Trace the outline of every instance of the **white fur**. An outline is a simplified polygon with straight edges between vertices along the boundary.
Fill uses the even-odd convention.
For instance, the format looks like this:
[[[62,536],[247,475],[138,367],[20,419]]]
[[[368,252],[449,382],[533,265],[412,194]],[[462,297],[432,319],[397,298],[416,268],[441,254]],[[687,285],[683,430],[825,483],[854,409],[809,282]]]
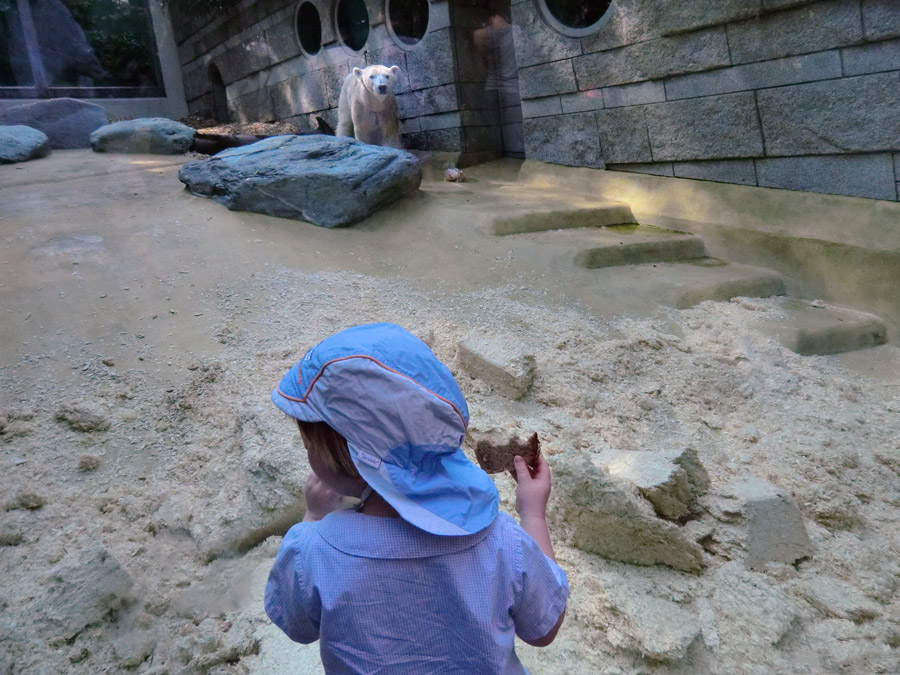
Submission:
[[[401,70],[396,66],[389,67],[378,65],[372,65],[363,69],[355,68],[344,78],[339,99],[337,136],[352,136],[365,143],[397,148],[401,147],[399,128],[398,108],[393,89]]]

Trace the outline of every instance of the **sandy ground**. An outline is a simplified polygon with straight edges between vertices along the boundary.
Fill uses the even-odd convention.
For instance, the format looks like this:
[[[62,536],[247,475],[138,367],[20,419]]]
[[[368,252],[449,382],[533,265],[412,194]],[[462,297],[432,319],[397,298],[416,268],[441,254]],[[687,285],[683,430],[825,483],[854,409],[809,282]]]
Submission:
[[[556,255],[485,233],[490,214],[535,203],[575,203],[584,195],[536,195],[517,182],[517,163],[503,162],[467,170],[473,182],[452,185],[430,175],[418,194],[353,228],[334,230],[229,210],[184,191],[176,176],[180,158],[97,156],[88,151],[55,151],[50,158],[0,168],[0,499],[0,673],[317,673],[317,649],[292,645],[268,624],[261,610],[262,584],[280,539],[273,535],[246,553],[212,556],[210,542],[240,526],[241,510],[303,483],[303,461],[260,487],[268,448],[297,448],[300,438],[267,399],[272,386],[307,347],[344,326],[371,321],[396,321],[427,340],[456,375],[470,405],[473,431],[538,431],[548,455],[565,457],[612,448],[647,451],[695,447],[712,483],[685,535],[704,542],[706,568],[700,575],[609,561],[566,546],[565,522],[553,534],[572,587],[569,615],[556,643],[542,651],[521,645],[520,656],[533,673],[900,673],[900,383],[900,351],[894,344],[839,357],[799,357],[751,328],[752,321],[784,312],[781,299],[705,303],[684,312],[661,307],[611,274],[594,276]],[[741,525],[727,507],[730,484],[748,477],[762,478],[791,494],[803,514],[813,553],[795,565],[773,564],[761,573],[744,570]],[[511,402],[456,366],[456,342],[473,336],[526,344],[537,359],[537,377],[528,397]],[[503,509],[512,510],[512,483],[499,476]]]

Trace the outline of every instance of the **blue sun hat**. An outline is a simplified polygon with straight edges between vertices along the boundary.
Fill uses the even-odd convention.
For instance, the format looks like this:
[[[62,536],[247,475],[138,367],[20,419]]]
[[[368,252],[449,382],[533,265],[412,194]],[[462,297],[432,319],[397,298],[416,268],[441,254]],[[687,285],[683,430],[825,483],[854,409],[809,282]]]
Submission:
[[[488,474],[466,457],[461,448],[469,418],[466,402],[450,371],[423,342],[396,324],[382,323],[354,326],[322,341],[289,370],[271,396],[274,404],[291,417],[307,422],[325,422],[346,439],[353,462],[363,479],[411,524],[436,535],[469,535],[490,525],[497,515],[499,499],[495,484]]]

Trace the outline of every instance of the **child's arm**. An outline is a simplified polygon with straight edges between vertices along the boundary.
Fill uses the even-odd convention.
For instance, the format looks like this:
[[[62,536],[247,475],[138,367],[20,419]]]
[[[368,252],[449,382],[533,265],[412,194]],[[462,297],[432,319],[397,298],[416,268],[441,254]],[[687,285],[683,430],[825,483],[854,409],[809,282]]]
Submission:
[[[545,555],[555,561],[555,557],[546,520],[546,508],[551,489],[550,468],[543,456],[539,456],[537,465],[532,472],[520,455],[514,458],[515,473],[514,477],[517,483],[516,494],[516,509],[519,514],[522,529],[531,536]],[[552,643],[565,617],[564,608],[556,624],[544,638],[526,642],[532,646],[543,647]]]

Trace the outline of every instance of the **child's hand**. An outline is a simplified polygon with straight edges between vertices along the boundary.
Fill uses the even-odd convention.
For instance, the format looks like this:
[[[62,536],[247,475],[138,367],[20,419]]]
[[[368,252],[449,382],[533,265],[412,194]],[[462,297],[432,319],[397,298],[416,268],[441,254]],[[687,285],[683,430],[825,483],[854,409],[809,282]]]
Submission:
[[[517,455],[514,460],[515,472],[513,476],[517,483],[516,494],[516,509],[522,519],[529,518],[545,518],[547,504],[551,491],[550,468],[543,456],[539,456],[535,467],[531,470],[522,457]]]
[[[303,519],[305,522],[321,520],[324,516],[338,508],[340,504],[341,496],[326,486],[314,472],[310,472],[305,484],[303,492],[306,504],[306,513]]]

